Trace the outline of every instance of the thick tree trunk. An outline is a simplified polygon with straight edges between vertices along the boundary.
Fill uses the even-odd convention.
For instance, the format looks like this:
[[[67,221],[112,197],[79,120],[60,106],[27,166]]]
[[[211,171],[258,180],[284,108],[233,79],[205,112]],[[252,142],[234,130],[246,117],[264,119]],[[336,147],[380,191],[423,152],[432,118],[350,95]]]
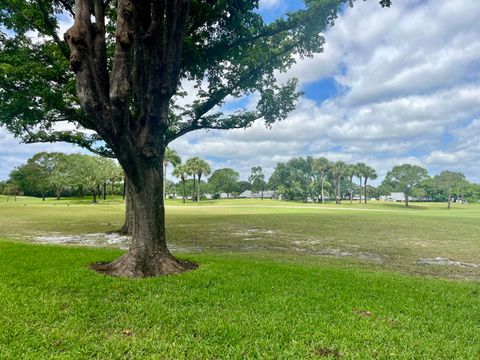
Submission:
[[[452,208],[451,207],[452,197],[450,189],[448,192],[448,209]]]
[[[169,163],[165,162],[164,163],[164,168],[163,166],[164,171],[163,178],[163,194],[164,200],[166,197],[166,184],[167,168],[167,164]]]
[[[132,242],[128,252],[117,260],[107,264],[96,264],[92,266],[95,270],[115,276],[128,277],[143,277],[179,273],[196,268],[195,264],[178,261],[171,255],[166,245],[163,188],[163,175],[162,162],[155,165],[150,163],[136,164],[137,170],[141,170],[141,177],[136,177],[136,184],[129,175],[128,193],[132,195],[133,217]]]
[[[104,181],[103,186],[103,200],[106,200],[107,194],[107,185],[106,181]]]
[[[409,205],[409,196],[406,195],[405,197],[405,201],[407,208]]]
[[[124,181],[125,181],[124,185],[125,189],[125,220],[124,224],[118,233],[126,235],[132,235],[133,231],[133,220],[134,222],[133,213],[134,209],[133,208],[133,200],[131,192],[128,189],[128,182],[126,176]]]
[[[93,204],[97,204],[97,194],[96,190],[93,190],[93,198],[92,202]]]

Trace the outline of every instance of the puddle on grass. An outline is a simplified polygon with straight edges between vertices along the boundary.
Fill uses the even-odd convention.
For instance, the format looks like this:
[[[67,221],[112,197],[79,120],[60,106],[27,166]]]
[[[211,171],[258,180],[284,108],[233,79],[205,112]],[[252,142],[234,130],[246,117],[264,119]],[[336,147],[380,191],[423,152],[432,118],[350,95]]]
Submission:
[[[434,258],[423,258],[417,261],[418,266],[419,265],[428,265],[449,266],[453,266],[465,268],[480,268],[480,264],[473,263],[462,261],[456,260],[452,260],[447,258],[441,257],[436,257]]]

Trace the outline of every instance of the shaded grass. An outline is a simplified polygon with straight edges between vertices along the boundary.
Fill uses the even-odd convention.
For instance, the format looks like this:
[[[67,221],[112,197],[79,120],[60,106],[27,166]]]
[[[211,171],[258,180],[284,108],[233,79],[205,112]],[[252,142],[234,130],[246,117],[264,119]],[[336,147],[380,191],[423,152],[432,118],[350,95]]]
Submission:
[[[480,355],[480,289],[478,284],[449,282],[433,279],[414,278],[382,272],[361,271],[339,267],[334,262],[318,265],[298,257],[296,264],[281,261],[270,254],[256,256],[232,254],[213,255],[193,254],[183,257],[200,262],[200,269],[183,275],[139,280],[129,280],[101,276],[88,269],[89,263],[110,260],[121,254],[116,250],[31,245],[0,241],[0,354],[7,359],[34,358],[69,358],[136,359],[147,358],[178,359],[237,358],[288,359],[324,358],[326,354],[347,359],[395,358],[438,359],[477,359]]]

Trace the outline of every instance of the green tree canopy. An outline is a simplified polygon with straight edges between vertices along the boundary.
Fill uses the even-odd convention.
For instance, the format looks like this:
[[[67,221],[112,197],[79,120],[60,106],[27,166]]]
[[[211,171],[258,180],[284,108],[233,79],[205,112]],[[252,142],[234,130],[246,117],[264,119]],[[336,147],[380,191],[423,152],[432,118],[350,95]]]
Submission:
[[[121,259],[97,269],[117,276],[149,276],[186,270],[192,266],[174,260],[167,247],[164,222],[163,163],[166,146],[175,139],[194,130],[244,128],[261,118],[268,126],[287,117],[299,96],[294,78],[282,84],[277,81],[276,72],[287,70],[298,58],[307,57],[322,51],[325,40],[322,34],[335,20],[340,9],[346,4],[353,4],[353,0],[304,0],[304,7],[267,23],[258,12],[259,1],[255,0],[178,0],[174,1],[90,0],[40,0],[33,2],[25,0],[1,0],[0,27],[12,31],[0,37],[0,122],[25,142],[64,141],[75,143],[105,155],[114,155],[126,173],[134,199],[133,209],[135,213],[131,249]],[[221,109],[228,96],[236,98],[255,93],[258,100],[252,108],[226,112]],[[63,12],[74,15],[75,21],[62,40],[58,34],[58,15]],[[187,81],[196,84],[195,93],[187,94],[182,87]],[[42,41],[32,41],[28,36],[29,30],[37,33]],[[59,130],[58,122],[71,123],[70,130]],[[390,6],[390,0],[380,0],[381,6]],[[193,100],[186,104],[181,103],[187,96]]]
[[[237,188],[237,184],[239,177],[239,173],[231,168],[225,168],[221,169],[218,169],[213,172],[208,181],[211,186],[212,190],[214,190],[217,195],[221,193],[226,193],[228,197],[234,192],[235,192]]]
[[[408,206],[410,197],[421,194],[421,182],[428,178],[428,174],[427,170],[416,165],[406,164],[394,166],[392,170],[388,172],[384,181],[385,186],[388,186],[397,191],[404,193],[406,206]]]
[[[444,191],[447,195],[447,199],[448,207],[450,210],[452,199],[452,194],[455,193],[459,194],[463,188],[464,189],[467,182],[465,175],[459,172],[444,170],[433,178],[434,186],[440,191]]]

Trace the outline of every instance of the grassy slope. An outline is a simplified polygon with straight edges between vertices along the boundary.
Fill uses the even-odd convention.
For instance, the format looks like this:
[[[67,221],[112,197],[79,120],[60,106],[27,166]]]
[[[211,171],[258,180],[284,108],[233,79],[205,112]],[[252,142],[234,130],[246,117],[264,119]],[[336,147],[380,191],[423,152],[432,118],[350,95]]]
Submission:
[[[90,262],[109,260],[119,255],[119,251],[20,244],[0,242],[0,352],[4,358],[46,358],[52,356],[75,359],[88,357],[109,358],[186,358],[314,358],[326,353],[340,352],[343,358],[364,358],[381,357],[440,359],[477,359],[480,355],[480,294],[478,286],[470,283],[458,283],[344,269],[326,265],[292,264],[257,261],[240,256],[220,257],[212,255],[197,255],[190,257],[201,263],[200,270],[178,276],[133,281],[99,276],[86,268]]]
[[[203,248],[203,253],[182,255],[202,264],[199,270],[179,276],[139,280],[116,279],[98,275],[88,269],[88,263],[113,259],[120,254],[119,250],[46,246],[0,241],[0,353],[2,358],[160,358],[319,358],[340,353],[342,358],[413,358],[476,359],[480,357],[480,288],[478,282],[457,282],[395,274],[389,270],[447,276],[458,274],[474,278],[477,270],[448,267],[420,267],[413,261],[420,256],[441,256],[479,262],[478,220],[480,207],[471,205],[448,212],[440,206],[421,206],[408,210],[394,204],[373,204],[368,206],[379,211],[333,210],[288,203],[233,201],[216,202],[218,207],[172,207],[168,209],[168,230],[171,241],[178,245]],[[123,210],[116,200],[97,206],[85,205],[89,200],[39,201],[35,199],[20,199],[14,204],[0,201],[0,238],[24,237],[30,234],[58,232],[65,233],[99,232],[120,226]],[[347,257],[340,259],[307,255],[327,247],[375,252],[387,258],[379,264]]]

